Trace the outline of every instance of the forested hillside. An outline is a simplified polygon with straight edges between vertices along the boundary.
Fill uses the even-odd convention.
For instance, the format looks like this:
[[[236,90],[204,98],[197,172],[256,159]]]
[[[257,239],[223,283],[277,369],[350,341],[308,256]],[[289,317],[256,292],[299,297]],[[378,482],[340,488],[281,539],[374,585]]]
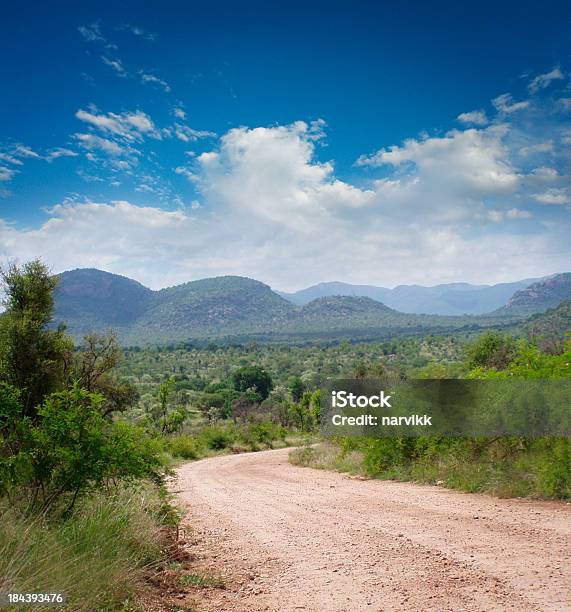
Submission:
[[[272,342],[301,342],[319,339],[357,338],[363,340],[383,339],[393,336],[475,330],[491,327],[505,327],[534,313],[541,312],[571,297],[570,274],[559,275],[532,285],[529,289],[517,292],[506,306],[488,315],[472,316],[444,316],[400,312],[370,297],[356,296],[330,296],[317,298],[299,307],[275,293],[268,285],[249,278],[230,276],[199,280],[153,292],[131,279],[93,269],[67,271],[60,275],[55,293],[55,325],[64,322],[70,334],[77,338],[88,332],[103,332],[113,328],[121,344],[134,346],[158,343],[176,343],[196,340],[229,342],[253,340]],[[452,292],[459,305],[464,296],[474,296],[474,291],[458,285]],[[416,288],[409,286],[410,301],[414,305]]]

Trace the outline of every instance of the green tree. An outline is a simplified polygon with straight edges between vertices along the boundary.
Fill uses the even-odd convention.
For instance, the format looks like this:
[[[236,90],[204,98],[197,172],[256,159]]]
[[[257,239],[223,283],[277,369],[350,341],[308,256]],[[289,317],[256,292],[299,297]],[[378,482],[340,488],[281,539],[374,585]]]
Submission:
[[[468,348],[468,365],[470,369],[479,367],[484,368],[489,368],[497,370],[503,370],[514,359],[516,352],[516,344],[514,340],[511,336],[502,334],[497,332],[490,331],[485,333],[478,337],[474,343]]]
[[[172,433],[179,431],[187,418],[188,414],[185,408],[181,406],[173,409],[171,406],[171,398],[176,385],[174,376],[172,376],[159,386],[157,393],[157,402],[151,407],[150,416],[153,426],[163,434]]]
[[[45,511],[63,499],[69,511],[79,495],[117,479],[125,480],[148,477],[159,478],[159,465],[156,446],[140,430],[125,423],[111,423],[102,416],[100,407],[104,399],[101,395],[85,391],[76,384],[69,389],[49,395],[37,409],[38,419],[34,421],[29,417],[21,417],[22,411],[17,392],[7,385],[0,385],[0,426],[3,446],[10,448],[12,452],[0,457],[0,492],[10,494],[10,485],[19,486],[19,495],[27,498],[29,511],[38,508]]]
[[[290,391],[294,402],[298,403],[301,399],[305,390],[305,386],[304,386],[303,382],[299,376],[295,376],[292,380],[290,384]]]
[[[234,389],[241,392],[245,392],[249,390],[253,390],[260,395],[262,401],[266,399],[273,387],[272,379],[268,372],[259,366],[243,366],[234,372],[232,376],[232,381]]]
[[[73,344],[70,338],[65,335],[63,326],[54,331],[48,328],[53,312],[53,291],[56,285],[56,279],[50,275],[46,266],[36,259],[19,267],[13,264],[1,272],[2,287],[6,296],[4,302],[5,312],[0,319],[0,380],[9,383],[20,391],[24,415],[36,418],[36,408],[47,394],[60,390],[64,387],[72,358]]]

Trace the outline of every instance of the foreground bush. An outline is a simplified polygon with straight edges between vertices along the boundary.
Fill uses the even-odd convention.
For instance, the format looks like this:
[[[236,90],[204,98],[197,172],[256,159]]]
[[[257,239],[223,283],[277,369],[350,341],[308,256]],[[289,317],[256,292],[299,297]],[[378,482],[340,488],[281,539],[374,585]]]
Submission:
[[[2,451],[0,455],[0,493],[12,498],[14,489],[23,498],[29,511],[40,510],[44,512],[58,505],[69,512],[80,495],[118,481],[148,478],[160,479],[158,446],[140,430],[125,423],[114,423],[103,417],[99,408],[104,399],[101,395],[85,391],[77,386],[49,395],[37,409],[37,420],[24,415],[19,391],[8,385],[0,383],[0,439]]]

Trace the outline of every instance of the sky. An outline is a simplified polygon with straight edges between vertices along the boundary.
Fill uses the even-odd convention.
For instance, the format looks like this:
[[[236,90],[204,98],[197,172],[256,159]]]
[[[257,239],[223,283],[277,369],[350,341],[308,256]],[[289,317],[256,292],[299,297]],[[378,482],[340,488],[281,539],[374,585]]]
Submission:
[[[233,274],[251,277],[288,291],[331,280],[386,286],[453,282],[496,283],[571,271],[571,4],[565,2],[391,2],[378,1],[166,2],[22,2],[3,9],[0,33],[0,264],[40,257],[55,272],[82,267],[94,267],[131,277],[155,289],[205,277]]]

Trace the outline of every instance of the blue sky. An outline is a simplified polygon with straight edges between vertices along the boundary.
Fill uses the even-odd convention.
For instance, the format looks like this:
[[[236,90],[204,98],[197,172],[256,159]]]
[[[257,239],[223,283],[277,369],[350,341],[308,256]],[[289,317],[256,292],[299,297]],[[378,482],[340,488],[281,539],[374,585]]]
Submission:
[[[57,8],[36,3],[6,9],[0,28],[2,95],[0,99],[0,257],[3,261],[41,256],[55,271],[89,265],[124,274],[156,288],[210,275],[239,274],[255,277],[281,289],[295,289],[314,282],[336,280],[387,285],[460,281],[497,282],[570,270],[571,158],[571,7],[568,3],[482,2],[475,7],[456,2],[289,2],[57,3]]]

